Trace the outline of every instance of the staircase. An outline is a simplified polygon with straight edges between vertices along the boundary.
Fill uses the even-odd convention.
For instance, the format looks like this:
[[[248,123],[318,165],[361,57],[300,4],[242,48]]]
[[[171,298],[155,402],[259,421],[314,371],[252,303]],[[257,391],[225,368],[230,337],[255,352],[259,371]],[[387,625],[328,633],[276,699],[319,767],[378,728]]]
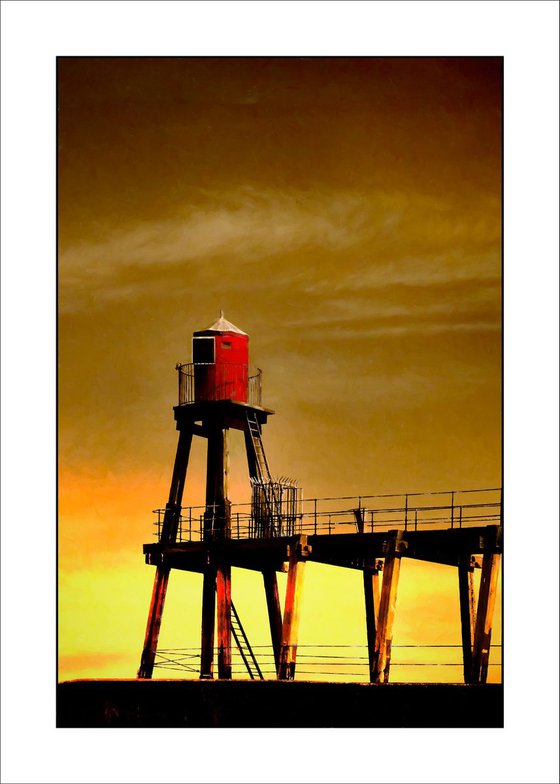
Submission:
[[[236,644],[243,661],[251,679],[264,679],[264,678],[255,656],[239,618],[233,602],[231,602],[231,623],[232,633]]]
[[[254,449],[255,461],[256,475],[255,479],[264,486],[270,488],[270,492],[272,497],[272,504],[266,493],[268,511],[268,515],[270,519],[271,530],[272,536],[277,535],[278,531],[274,521],[275,517],[280,527],[282,510],[270,472],[262,441],[260,426],[255,412],[247,411],[247,419],[248,431]]]
[[[256,461],[257,479],[261,482],[272,482],[271,476],[262,441],[260,425],[259,424],[256,413],[248,411],[247,416],[248,431],[252,441],[254,449]]]

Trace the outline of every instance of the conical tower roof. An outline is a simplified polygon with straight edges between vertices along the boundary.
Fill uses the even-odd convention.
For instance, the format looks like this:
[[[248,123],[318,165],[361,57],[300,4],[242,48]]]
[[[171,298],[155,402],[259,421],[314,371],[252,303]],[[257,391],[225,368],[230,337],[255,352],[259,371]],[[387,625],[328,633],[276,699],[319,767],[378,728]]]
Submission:
[[[206,332],[210,331],[215,332],[232,332],[240,334],[245,335],[247,334],[230,322],[226,320],[224,316],[223,311],[220,311],[219,318],[211,325],[202,330]]]

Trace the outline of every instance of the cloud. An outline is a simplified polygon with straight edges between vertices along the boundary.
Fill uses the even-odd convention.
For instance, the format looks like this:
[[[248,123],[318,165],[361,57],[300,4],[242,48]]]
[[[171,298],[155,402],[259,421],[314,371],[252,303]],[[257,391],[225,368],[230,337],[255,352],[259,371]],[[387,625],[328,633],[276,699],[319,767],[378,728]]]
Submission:
[[[468,214],[422,194],[376,192],[276,190],[247,187],[231,191],[195,191],[192,201],[179,215],[108,231],[100,236],[88,236],[81,244],[60,250],[60,303],[62,313],[79,309],[89,295],[99,304],[134,299],[169,286],[169,276],[180,274],[188,282],[210,282],[237,269],[248,276],[263,272],[268,286],[298,282],[309,291],[352,290],[400,284],[428,285],[438,281],[496,274],[497,263],[489,265],[483,253],[478,261],[464,257],[464,246],[485,248],[499,241],[499,221],[495,220],[496,204],[481,204],[476,214]]]
[[[102,286],[126,289],[127,284],[118,280],[127,268],[161,268],[188,263],[192,267],[203,265],[211,258],[226,256],[237,264],[246,264],[275,254],[293,252],[306,246],[335,250],[345,249],[355,244],[371,231],[362,199],[351,194],[310,197],[304,194],[289,194],[243,189],[232,194],[198,194],[200,205],[186,207],[182,215],[113,231],[97,241],[91,239],[60,253],[60,279],[66,298],[82,286]]]

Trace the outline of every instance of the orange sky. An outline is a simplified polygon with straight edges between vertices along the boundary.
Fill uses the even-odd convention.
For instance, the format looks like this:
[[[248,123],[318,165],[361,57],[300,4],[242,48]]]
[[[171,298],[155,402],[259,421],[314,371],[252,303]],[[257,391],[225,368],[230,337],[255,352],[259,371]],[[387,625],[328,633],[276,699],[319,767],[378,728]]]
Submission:
[[[141,543],[151,540],[151,510],[166,501],[176,440],[172,411],[176,393],[175,362],[190,360],[190,333],[209,324],[223,307],[226,317],[251,335],[251,360],[264,371],[264,404],[276,410],[263,435],[273,473],[297,476],[306,496],[490,487],[501,485],[501,61],[497,59],[66,59],[59,60],[59,623],[60,677],[134,677],[139,661],[154,570],[143,563]],[[393,643],[455,644],[461,642],[455,571],[404,559]],[[307,567],[301,631],[302,644],[366,644],[360,574],[311,564]],[[193,647],[199,643],[201,577],[173,573],[159,647]],[[253,645],[268,644],[264,601],[257,575],[234,570],[232,594]],[[246,500],[248,490],[241,443],[232,442],[232,501]],[[461,668],[393,668],[392,678],[457,680]],[[185,503],[202,500],[202,446],[197,444],[187,479]],[[499,642],[499,607],[493,640]]]

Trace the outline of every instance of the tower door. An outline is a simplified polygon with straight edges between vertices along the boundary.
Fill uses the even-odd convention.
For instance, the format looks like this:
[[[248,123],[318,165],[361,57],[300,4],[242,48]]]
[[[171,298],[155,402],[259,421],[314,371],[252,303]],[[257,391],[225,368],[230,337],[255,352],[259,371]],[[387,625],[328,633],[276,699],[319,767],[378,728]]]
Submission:
[[[193,364],[211,364],[215,363],[215,337],[193,337]]]

